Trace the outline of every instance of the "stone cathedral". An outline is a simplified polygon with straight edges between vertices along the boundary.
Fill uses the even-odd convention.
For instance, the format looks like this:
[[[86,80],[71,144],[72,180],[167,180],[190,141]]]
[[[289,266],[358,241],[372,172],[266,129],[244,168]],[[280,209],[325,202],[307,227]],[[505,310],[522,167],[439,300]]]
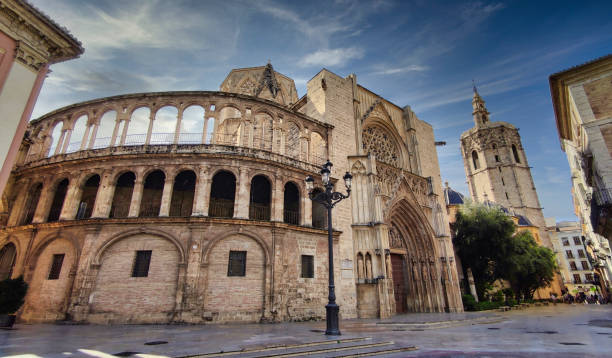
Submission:
[[[472,102],[474,127],[464,132],[460,138],[461,151],[464,162],[464,166],[471,197],[476,202],[492,202],[498,204],[507,209],[512,215],[527,218],[527,224],[538,227],[538,233],[534,233],[534,237],[539,244],[553,250],[552,242],[548,235],[544,218],[531,173],[518,131],[512,124],[504,122],[491,122],[489,113],[482,98],[475,87]],[[561,293],[560,284],[558,277],[547,290],[538,290],[537,295],[542,298],[549,298],[548,291]]]
[[[341,178],[347,170],[354,176],[351,197],[337,205],[333,215],[336,292],[342,318],[386,317],[405,312],[453,312],[463,310],[443,197],[433,129],[407,106],[400,107],[358,84],[355,74],[344,78],[324,69],[307,82],[307,93],[299,98],[294,81],[269,65],[231,70],[218,91],[183,91],[125,94],[78,103],[58,109],[30,122],[8,187],[3,197],[9,210],[0,231],[0,278],[23,276],[31,287],[18,317],[25,322],[69,321],[103,323],[196,323],[242,321],[272,322],[320,319],[325,316],[328,277],[326,209],[310,200],[303,181],[310,174],[321,189],[320,166],[330,159],[336,190],[345,191]]]

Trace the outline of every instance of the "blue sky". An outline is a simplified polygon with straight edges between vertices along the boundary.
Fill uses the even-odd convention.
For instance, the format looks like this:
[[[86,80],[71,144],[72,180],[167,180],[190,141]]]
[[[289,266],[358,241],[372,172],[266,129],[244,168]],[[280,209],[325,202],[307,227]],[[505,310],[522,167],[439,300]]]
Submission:
[[[473,125],[471,114],[472,78],[476,82],[494,121],[507,121],[519,128],[545,216],[553,216],[560,220],[575,220],[571,201],[569,168],[557,136],[548,83],[549,75],[612,52],[612,1],[374,1],[360,2],[343,0],[331,1],[133,1],[29,0],[34,5],[71,31],[83,44],[86,53],[79,59],[54,65],[44,85],[33,114],[33,119],[59,107],[85,100],[124,93],[175,90],[216,90],[231,68],[261,66],[270,59],[276,70],[294,79],[300,96],[304,95],[306,82],[323,67],[343,76],[355,73],[360,84],[401,106],[410,105],[420,118],[434,125],[436,140],[448,142],[445,147],[438,147],[442,178],[455,188],[468,194],[464,169],[459,151],[459,135]]]

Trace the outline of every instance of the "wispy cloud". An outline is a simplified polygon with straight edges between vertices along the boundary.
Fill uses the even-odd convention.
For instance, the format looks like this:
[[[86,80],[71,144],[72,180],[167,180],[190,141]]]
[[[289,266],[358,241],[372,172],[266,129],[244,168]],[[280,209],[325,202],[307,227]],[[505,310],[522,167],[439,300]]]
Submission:
[[[343,66],[351,60],[364,58],[364,49],[357,47],[350,47],[348,48],[342,48],[318,50],[313,53],[307,55],[300,61],[299,65],[302,67],[307,67],[320,66],[324,67],[329,66]]]
[[[428,66],[410,65],[409,66],[397,67],[391,67],[387,68],[384,66],[380,66],[381,69],[377,70],[372,73],[374,75],[395,75],[403,73],[412,72],[422,72],[428,70]]]

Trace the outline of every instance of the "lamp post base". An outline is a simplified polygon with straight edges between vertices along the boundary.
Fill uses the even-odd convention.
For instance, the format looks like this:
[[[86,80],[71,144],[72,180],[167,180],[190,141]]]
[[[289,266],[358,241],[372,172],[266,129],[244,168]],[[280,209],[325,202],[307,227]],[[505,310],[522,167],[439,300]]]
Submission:
[[[325,333],[327,335],[341,335],[339,328],[339,306],[334,303],[328,303],[326,306],[326,323],[327,325]]]

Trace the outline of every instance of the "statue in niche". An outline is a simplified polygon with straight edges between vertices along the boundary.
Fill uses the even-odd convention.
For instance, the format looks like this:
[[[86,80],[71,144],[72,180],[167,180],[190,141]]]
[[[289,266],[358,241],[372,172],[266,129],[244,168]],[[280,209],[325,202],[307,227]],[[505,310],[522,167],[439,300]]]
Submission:
[[[402,249],[404,248],[403,241],[399,234],[394,227],[389,232],[389,244],[391,248],[398,248]]]

